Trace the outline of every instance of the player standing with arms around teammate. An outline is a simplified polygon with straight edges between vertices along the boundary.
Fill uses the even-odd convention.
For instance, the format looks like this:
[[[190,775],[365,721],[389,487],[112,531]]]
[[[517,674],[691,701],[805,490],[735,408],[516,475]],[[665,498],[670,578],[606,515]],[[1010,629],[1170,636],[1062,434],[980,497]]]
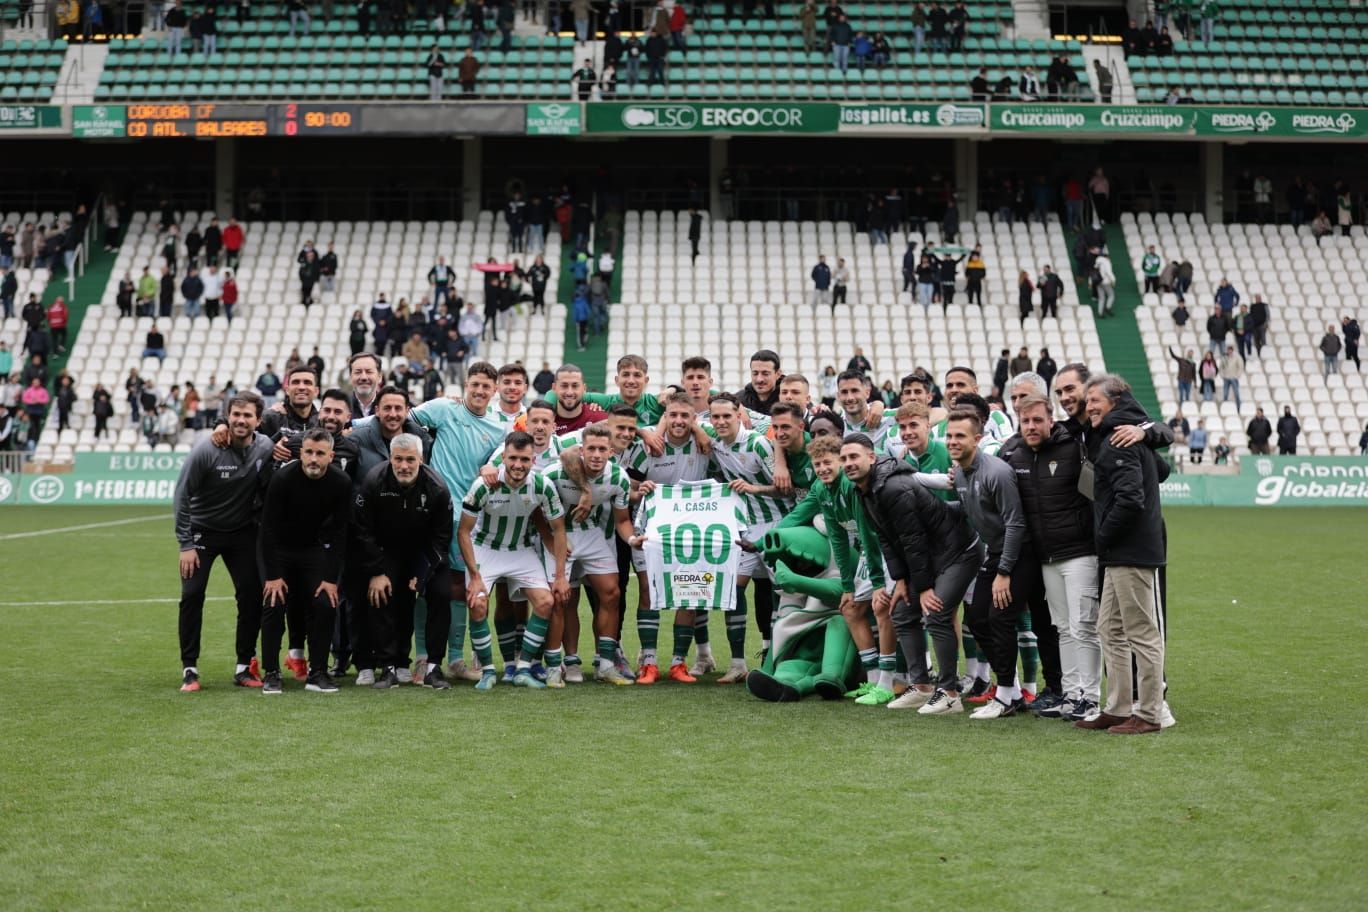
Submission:
[[[260,580],[256,556],[258,498],[263,481],[271,473],[271,439],[257,432],[262,404],[258,397],[242,395],[231,398],[227,404],[230,439],[228,448],[218,449],[208,438],[200,441],[185,460],[175,490],[175,530],[180,549],[179,568],[182,585],[179,612],[179,636],[183,671],[182,692],[194,692],[200,690],[198,663],[205,595],[214,559],[222,557],[234,584],[237,614],[235,686],[260,687],[262,682],[253,669],[261,620]]]
[[[287,607],[293,617],[306,619],[309,666],[305,690],[330,694],[339,690],[328,671],[328,659],[339,599],[338,590],[350,516],[352,484],[345,472],[332,465],[333,445],[331,432],[315,427],[303,434],[299,459],[276,470],[264,497],[259,543],[264,577],[262,622],[263,694],[281,694],[280,651]]]

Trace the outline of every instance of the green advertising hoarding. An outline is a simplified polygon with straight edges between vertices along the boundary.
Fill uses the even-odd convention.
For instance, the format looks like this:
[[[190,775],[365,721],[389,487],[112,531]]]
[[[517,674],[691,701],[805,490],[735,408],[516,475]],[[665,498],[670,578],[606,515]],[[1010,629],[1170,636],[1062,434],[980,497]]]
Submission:
[[[1121,106],[1066,104],[994,104],[991,110],[991,129],[995,131],[1044,133],[1075,132],[1195,135],[1198,118],[1198,109],[1181,106]]]
[[[1236,474],[1174,474],[1161,485],[1161,499],[1166,506],[1194,505],[1237,506],[1368,506],[1368,459],[1352,457],[1244,456]]]
[[[0,105],[0,130],[56,129],[62,126],[62,107],[47,105]]]
[[[587,104],[586,133],[628,133],[651,134],[691,133],[714,134],[737,133],[836,133],[840,120],[840,106],[832,103],[664,102],[618,103],[605,102]]]
[[[857,132],[862,129],[880,132],[891,129],[932,129],[936,130],[965,129],[983,130],[987,123],[985,106],[981,104],[905,104],[854,103],[840,105],[839,132]]]
[[[1198,134],[1205,136],[1253,136],[1349,139],[1362,139],[1368,137],[1368,110],[1358,110],[1323,108],[1290,108],[1226,107],[1226,108],[1198,108]]]
[[[526,135],[559,136],[579,135],[582,131],[582,106],[577,103],[538,103],[526,105]]]
[[[71,472],[61,473],[4,476],[13,488],[10,498],[0,497],[0,503],[14,503],[30,505],[110,504],[127,505],[152,504],[171,504],[178,475],[186,453],[154,452],[147,453],[79,453]]]
[[[126,107],[122,105],[74,105],[72,111],[72,136],[80,138],[96,138],[125,137],[127,128]]]

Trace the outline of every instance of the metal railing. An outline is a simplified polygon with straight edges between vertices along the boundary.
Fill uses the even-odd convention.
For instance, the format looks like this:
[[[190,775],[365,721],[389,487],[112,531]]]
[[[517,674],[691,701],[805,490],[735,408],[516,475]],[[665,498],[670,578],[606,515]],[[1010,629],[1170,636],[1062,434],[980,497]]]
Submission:
[[[0,476],[9,475],[16,475],[22,473],[29,461],[30,455],[26,450],[6,450],[0,452]],[[10,490],[11,499],[17,492]]]

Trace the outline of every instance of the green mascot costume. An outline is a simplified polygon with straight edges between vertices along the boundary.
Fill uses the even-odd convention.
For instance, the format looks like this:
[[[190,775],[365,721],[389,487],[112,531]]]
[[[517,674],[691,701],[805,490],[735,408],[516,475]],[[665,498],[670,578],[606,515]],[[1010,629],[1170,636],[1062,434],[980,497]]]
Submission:
[[[752,695],[771,702],[793,702],[815,693],[828,700],[839,700],[849,690],[856,688],[863,677],[858,652],[839,609],[842,589],[826,535],[818,528],[803,526],[768,532],[760,544],[766,561],[773,569],[774,582],[781,595],[773,623],[772,644],[761,668],[747,676],[747,687]]]

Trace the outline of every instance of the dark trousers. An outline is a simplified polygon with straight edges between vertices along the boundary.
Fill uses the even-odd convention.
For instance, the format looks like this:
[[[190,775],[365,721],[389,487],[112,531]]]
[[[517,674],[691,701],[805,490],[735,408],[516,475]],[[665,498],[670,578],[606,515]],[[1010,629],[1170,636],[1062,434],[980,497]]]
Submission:
[[[903,656],[913,683],[920,686],[931,683],[925,636],[930,636],[936,659],[936,673],[934,684],[939,688],[951,691],[958,691],[958,658],[960,642],[954,628],[955,611],[975,578],[980,562],[978,547],[965,551],[960,558],[937,575],[932,587],[946,608],[938,612],[923,615],[916,591],[909,593],[913,600],[911,604],[901,601],[894,605],[892,619]]]
[[[395,562],[384,567],[392,588],[390,600],[370,612],[372,634],[376,649],[376,662],[387,667],[408,667],[410,646],[413,639],[415,601],[419,593],[409,589],[409,581],[415,574]],[[451,570],[443,567],[433,574],[421,591],[426,603],[425,641],[434,654],[429,658],[438,664],[441,660],[439,645],[447,642],[451,621]]]
[[[1014,573],[1012,577],[1012,601],[1006,609],[996,609],[992,603],[992,585],[996,575],[997,560],[991,556],[985,565],[988,569],[981,569],[975,580],[974,593],[964,618],[976,641],[981,644],[999,684],[1009,688],[1016,679],[1017,651],[1017,637],[1016,622],[1018,614],[1026,607],[1028,600],[1027,574]]]
[[[943,306],[943,314],[947,310],[949,305],[954,302],[955,289],[955,285],[952,280],[951,282],[943,282],[941,285],[941,302]]]
[[[285,632],[285,619],[287,614],[301,622],[307,631],[307,640],[310,675],[326,671],[336,612],[326,594],[314,594],[324,580],[325,555],[321,548],[284,552],[279,556],[287,589],[285,604],[263,605],[261,615],[263,669],[268,672],[279,672],[281,642]]]
[[[256,530],[254,525],[232,532],[195,531],[195,540],[200,566],[189,579],[182,580],[182,590],[179,608],[179,635],[182,665],[186,667],[196,666],[199,656],[204,602],[211,569],[216,559],[222,557],[234,584],[237,608],[236,649],[237,663],[248,665],[256,652],[257,636],[261,626],[261,586],[256,557]]]
[[[375,643],[371,615],[373,609],[369,605],[367,589],[368,577],[352,562],[344,569],[343,586],[346,597],[345,602],[339,606],[333,638],[334,667],[343,673],[353,662],[358,671],[376,667]]]
[[[1058,318],[1057,299],[1053,298],[1046,299],[1042,297],[1041,308],[1041,319],[1048,317]]]
[[[831,305],[833,312],[837,304],[842,304],[847,303],[847,296],[848,286],[841,284],[834,284]]]

